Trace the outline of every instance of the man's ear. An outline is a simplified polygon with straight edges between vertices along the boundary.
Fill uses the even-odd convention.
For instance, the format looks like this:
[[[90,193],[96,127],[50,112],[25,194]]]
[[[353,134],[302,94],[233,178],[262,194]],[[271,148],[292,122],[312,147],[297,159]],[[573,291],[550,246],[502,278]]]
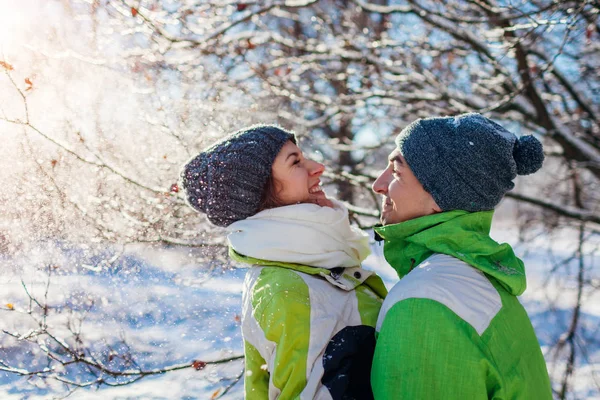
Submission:
[[[431,205],[430,203],[431,209],[435,212],[433,213],[438,213],[442,212],[441,208],[439,207],[437,203],[433,198],[432,196],[430,197]]]

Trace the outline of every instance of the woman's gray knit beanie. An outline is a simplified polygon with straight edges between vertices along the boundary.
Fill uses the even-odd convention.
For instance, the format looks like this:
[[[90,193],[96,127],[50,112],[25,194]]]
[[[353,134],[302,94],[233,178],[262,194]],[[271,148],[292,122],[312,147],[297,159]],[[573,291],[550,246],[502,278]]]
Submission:
[[[227,226],[234,222],[252,216],[258,212],[267,180],[271,175],[273,162],[283,146],[289,140],[296,143],[295,134],[275,125],[255,125],[243,129],[219,141],[200,153],[185,164],[180,176],[185,198],[189,205],[196,210],[207,215],[208,219],[217,226]]]
[[[514,187],[513,179],[518,175],[532,174],[541,168],[544,158],[542,144],[534,136],[523,136],[519,138],[498,124],[477,113],[470,113],[452,117],[420,119],[407,126],[396,138],[396,144],[414,174],[426,191],[430,193],[440,208],[444,211],[460,209],[472,212],[493,209],[500,201],[506,192]]]

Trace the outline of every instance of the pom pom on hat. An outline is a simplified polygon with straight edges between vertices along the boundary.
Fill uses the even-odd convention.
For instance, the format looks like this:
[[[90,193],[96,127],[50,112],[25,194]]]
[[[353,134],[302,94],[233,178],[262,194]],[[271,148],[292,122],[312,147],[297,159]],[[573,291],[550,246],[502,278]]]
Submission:
[[[521,136],[515,143],[513,151],[513,155],[517,168],[517,175],[529,175],[539,170],[542,166],[544,159],[543,147],[540,141],[533,136]]]

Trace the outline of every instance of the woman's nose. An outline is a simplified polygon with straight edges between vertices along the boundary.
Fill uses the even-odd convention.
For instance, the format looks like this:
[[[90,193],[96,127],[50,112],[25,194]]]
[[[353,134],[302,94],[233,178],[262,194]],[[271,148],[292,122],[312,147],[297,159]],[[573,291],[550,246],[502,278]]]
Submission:
[[[309,171],[310,171],[310,175],[320,175],[324,172],[325,168],[326,167],[322,164],[313,160],[310,160],[311,163]]]

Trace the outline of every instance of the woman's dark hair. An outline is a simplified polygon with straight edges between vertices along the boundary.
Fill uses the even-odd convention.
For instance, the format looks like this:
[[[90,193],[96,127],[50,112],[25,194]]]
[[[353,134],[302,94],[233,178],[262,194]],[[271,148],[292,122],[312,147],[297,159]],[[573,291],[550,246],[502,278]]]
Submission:
[[[278,194],[280,191],[279,184],[271,173],[268,178],[263,190],[259,207],[258,212],[268,209],[275,208],[283,205],[282,201],[279,199]]]
[[[283,201],[279,197],[279,193],[282,189],[279,182],[275,179],[272,173],[271,173],[268,178],[263,189],[261,200],[259,206],[258,212],[268,209],[279,207],[285,205]],[[295,144],[298,144],[294,135],[288,140]]]

